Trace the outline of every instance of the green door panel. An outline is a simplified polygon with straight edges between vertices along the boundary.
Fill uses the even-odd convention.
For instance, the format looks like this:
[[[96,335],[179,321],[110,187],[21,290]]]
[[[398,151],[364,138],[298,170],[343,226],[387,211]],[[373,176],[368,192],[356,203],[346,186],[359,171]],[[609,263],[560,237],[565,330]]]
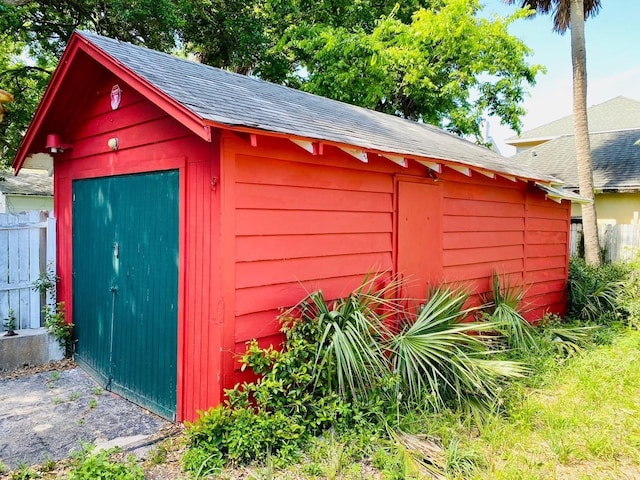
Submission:
[[[73,312],[76,340],[76,357],[82,365],[89,368],[108,388],[165,417],[173,418],[176,407],[178,255],[179,222],[178,206],[179,176],[178,171],[170,171],[73,181]]]

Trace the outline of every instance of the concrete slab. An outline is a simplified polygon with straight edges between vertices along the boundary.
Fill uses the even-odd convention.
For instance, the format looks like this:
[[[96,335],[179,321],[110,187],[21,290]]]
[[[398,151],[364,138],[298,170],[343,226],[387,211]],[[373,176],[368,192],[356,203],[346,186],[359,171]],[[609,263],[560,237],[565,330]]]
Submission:
[[[43,327],[38,329],[25,329],[17,330],[18,335],[7,337],[4,333],[0,333],[0,371],[7,371],[26,366],[42,365],[49,362],[63,359],[64,354],[55,337],[47,333]]]
[[[81,443],[97,443],[103,445],[118,445],[129,451],[135,450],[136,446],[145,446],[162,430],[170,427],[171,423],[110,392],[105,391],[81,369],[77,368],[71,370],[41,373],[14,379],[0,379],[0,460],[11,469],[23,464],[28,466],[40,464],[49,459],[58,460],[68,457],[75,449],[81,448]]]

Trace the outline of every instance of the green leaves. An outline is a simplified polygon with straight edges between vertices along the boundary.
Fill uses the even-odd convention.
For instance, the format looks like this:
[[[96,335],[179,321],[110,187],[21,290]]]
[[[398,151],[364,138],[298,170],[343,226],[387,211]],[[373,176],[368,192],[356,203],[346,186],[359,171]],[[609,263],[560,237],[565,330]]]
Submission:
[[[366,279],[360,287],[346,298],[327,303],[321,291],[310,294],[303,302],[287,313],[302,312],[301,323],[314,322],[320,331],[317,341],[314,371],[314,386],[324,382],[325,388],[350,401],[365,401],[373,386],[381,385],[381,379],[397,377],[390,400],[395,401],[400,398],[421,403],[426,398],[436,410],[452,403],[460,405],[472,396],[488,404],[495,397],[499,378],[522,376],[526,370],[518,363],[491,359],[492,352],[488,332],[496,333],[503,324],[494,321],[476,322],[467,321],[475,309],[464,308],[470,296],[463,288],[439,288],[430,292],[426,302],[417,313],[406,310],[403,300],[388,296],[393,292],[399,291],[400,283],[393,280],[382,281],[382,276],[374,276]]]
[[[75,28],[79,28],[159,50],[193,54],[204,63],[280,83],[345,102],[437,125],[457,134],[473,136],[481,142],[481,117],[491,115],[499,117],[502,123],[520,131],[521,104],[527,85],[533,85],[542,67],[526,63],[530,51],[520,40],[508,34],[508,27],[512,22],[529,15],[531,11],[521,10],[506,18],[482,18],[479,0],[412,0],[396,4],[371,0],[320,0],[316,2],[293,0],[143,0],[138,2],[85,0],[39,0],[12,6],[0,3],[0,88],[13,92],[16,98],[0,128],[0,162],[9,165],[69,37]]]
[[[465,289],[459,288],[439,288],[433,291],[415,319],[409,319],[398,333],[388,339],[389,356],[393,371],[400,376],[399,392],[413,400],[420,401],[426,392],[434,408],[439,409],[449,403],[462,404],[469,397],[476,397],[481,400],[490,402],[495,397],[499,378],[521,376],[524,372],[522,366],[514,362],[493,360],[489,358],[492,353],[482,333],[495,331],[496,324],[489,322],[474,322],[466,321],[473,310],[464,308],[469,296]]]
[[[520,117],[524,112],[519,105],[524,96],[526,85],[533,85],[542,67],[528,64],[526,60],[531,51],[522,42],[508,33],[508,26],[514,21],[528,15],[529,11],[519,11],[507,18],[486,19],[479,16],[481,8],[477,0],[444,0],[431,7],[417,9],[410,20],[398,18],[392,14],[383,15],[371,30],[305,22],[291,26],[285,34],[289,40],[278,46],[284,53],[297,59],[302,67],[293,74],[293,83],[310,92],[392,114],[441,126],[457,134],[470,135],[481,141],[481,118],[487,115],[499,116],[502,123],[518,131],[521,126]]]
[[[569,292],[568,315],[581,320],[597,323],[607,323],[616,318],[622,307],[620,296],[623,291],[624,281],[630,271],[629,267],[621,264],[612,264],[604,265],[600,268],[588,265],[581,258],[572,258],[570,262],[568,288]]]
[[[509,348],[516,350],[536,350],[537,346],[536,341],[533,335],[533,326],[521,315],[522,302],[526,293],[526,289],[510,280],[506,275],[502,277],[494,271],[492,277],[492,298],[485,301],[492,303],[489,309],[489,316],[492,321],[496,323],[497,329],[503,336]]]

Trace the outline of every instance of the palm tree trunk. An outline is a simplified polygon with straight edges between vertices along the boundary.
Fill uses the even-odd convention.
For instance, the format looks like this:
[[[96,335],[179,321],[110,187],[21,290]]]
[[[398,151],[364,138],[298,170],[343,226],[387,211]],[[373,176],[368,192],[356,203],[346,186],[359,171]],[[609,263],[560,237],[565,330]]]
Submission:
[[[586,101],[587,92],[586,53],[584,29],[585,21],[583,0],[570,0],[571,4],[571,47],[573,70],[573,110],[579,191],[582,196],[588,198],[592,203],[582,205],[583,236],[584,240],[586,262],[591,265],[600,265],[600,249],[597,226],[590,143],[588,125]]]

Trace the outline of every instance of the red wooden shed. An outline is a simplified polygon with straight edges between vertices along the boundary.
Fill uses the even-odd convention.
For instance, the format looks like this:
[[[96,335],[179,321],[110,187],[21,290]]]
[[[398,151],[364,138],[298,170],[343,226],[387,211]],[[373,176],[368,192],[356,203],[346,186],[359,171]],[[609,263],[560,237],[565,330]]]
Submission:
[[[567,276],[570,203],[554,186],[554,179],[520,167],[489,150],[429,126],[341,103],[92,34],[74,33],[15,159],[14,168],[46,166],[53,169],[58,236],[59,300],[66,303],[67,315],[76,325],[78,360],[110,388],[169,418],[194,419],[197,410],[217,404],[238,379],[234,356],[250,338],[277,342],[277,309],[295,304],[308,292],[321,287],[330,299],[349,293],[372,269],[398,272],[416,279],[408,294],[424,295],[427,281],[464,281],[484,292],[494,267],[531,285],[527,298],[534,316],[564,309],[563,291]]]

